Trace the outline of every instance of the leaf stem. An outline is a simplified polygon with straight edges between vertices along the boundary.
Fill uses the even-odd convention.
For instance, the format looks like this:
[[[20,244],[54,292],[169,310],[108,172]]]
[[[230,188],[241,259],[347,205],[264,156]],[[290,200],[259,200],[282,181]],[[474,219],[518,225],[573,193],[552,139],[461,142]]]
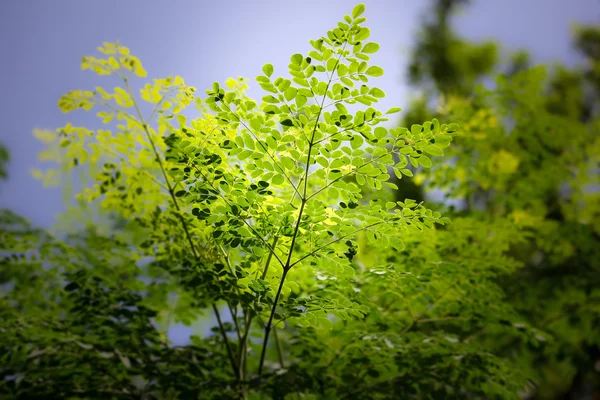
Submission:
[[[264,280],[267,274],[268,269],[271,261],[272,256],[274,252],[269,252],[266,262],[261,278],[262,279]],[[279,238],[278,236],[275,236],[272,243],[271,247],[274,249],[275,249]]]

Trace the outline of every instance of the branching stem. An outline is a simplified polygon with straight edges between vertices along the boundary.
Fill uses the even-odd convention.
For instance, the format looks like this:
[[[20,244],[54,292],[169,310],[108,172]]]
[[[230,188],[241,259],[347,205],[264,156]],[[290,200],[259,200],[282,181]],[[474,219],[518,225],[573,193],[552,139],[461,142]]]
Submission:
[[[143,117],[141,111],[129,84],[127,77],[123,77],[126,88],[134,104],[139,120],[142,125],[143,129],[155,155],[165,181],[170,196],[177,211],[177,214],[181,222],[187,239],[194,257],[198,261],[200,259],[192,240],[186,221],[182,214],[177,200],[175,196],[174,191],[167,174],[162,160],[150,133],[146,122]],[[221,319],[219,311],[215,303],[213,303],[212,307],[218,322],[220,331],[224,341],[232,368],[238,379],[240,378],[239,371],[234,358],[232,350]]]
[[[311,156],[314,145],[314,137],[319,125],[319,121],[322,113],[324,104],[330,85],[332,81],[333,73],[329,79],[322,99],[309,142],[304,178],[304,185],[300,208],[296,222],[295,227],[286,262],[283,268],[283,272],[270,314],[267,324],[265,327],[265,332],[261,355],[259,363],[258,374],[258,380],[261,377],[268,341],[273,319],[275,314],[281,292],[288,272],[291,268],[291,261],[303,214],[307,199],[308,177],[311,160]],[[334,66],[333,71],[336,69],[344,52],[346,44],[345,43]]]

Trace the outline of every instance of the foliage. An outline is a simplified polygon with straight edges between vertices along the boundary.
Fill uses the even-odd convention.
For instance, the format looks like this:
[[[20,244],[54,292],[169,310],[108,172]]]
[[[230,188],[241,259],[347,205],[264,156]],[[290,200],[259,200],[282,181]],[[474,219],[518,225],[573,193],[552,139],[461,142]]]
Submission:
[[[3,259],[2,280],[4,288],[0,329],[2,335],[0,377],[0,395],[17,399],[42,397],[52,399],[75,398],[165,398],[198,397],[199,387],[208,390],[228,377],[218,372],[224,368],[223,359],[215,357],[221,350],[213,335],[203,339],[194,336],[192,344],[180,347],[170,347],[164,334],[157,325],[157,312],[166,308],[167,285],[155,282],[145,285],[138,277],[144,272],[136,263],[135,255],[121,240],[99,236],[93,231],[60,241],[37,229],[8,211],[3,211],[2,218],[3,253],[11,252],[11,256]]]
[[[467,95],[471,92],[478,79],[491,71],[498,61],[498,45],[492,41],[488,41],[478,44],[471,43],[460,38],[451,28],[449,18],[455,8],[464,4],[468,4],[470,0],[441,0],[433,3],[432,11],[428,9],[417,42],[412,51],[412,55],[408,70],[408,77],[411,84],[419,84],[426,87],[431,86],[438,92],[446,94]]]
[[[8,151],[4,145],[0,144],[0,179],[6,179],[7,175],[5,168],[6,168],[6,165],[9,160],[9,155]]]
[[[598,56],[594,51],[598,43],[597,27],[578,27],[575,31],[575,46],[587,56],[588,66],[569,69],[560,66],[550,73],[543,67],[529,68],[526,53],[517,53],[505,76],[499,76],[493,89],[471,87],[461,93],[445,86],[442,78],[430,72],[427,78],[437,85],[438,105],[442,114],[460,124],[462,128],[448,154],[451,163],[434,165],[418,177],[425,187],[443,189],[447,200],[464,201],[460,215],[479,221],[483,212],[486,217],[481,223],[486,225],[490,221],[505,221],[515,224],[527,240],[505,252],[508,257],[523,264],[524,268],[498,281],[505,290],[509,301],[529,325],[545,333],[544,342],[530,342],[504,335],[486,334],[488,342],[496,348],[495,354],[509,355],[521,364],[539,387],[528,394],[540,398],[554,398],[562,393],[577,397],[588,383],[597,381],[598,342],[597,336],[600,320],[598,305],[598,249],[597,168],[600,151],[598,147],[598,110],[600,95],[596,85]],[[430,102],[422,102],[408,114],[431,115]],[[441,54],[422,54],[413,62],[421,63],[423,58],[444,57],[444,51],[427,49]],[[438,1],[438,7],[448,2]]]
[[[273,77],[274,67],[267,63],[257,81],[267,93],[260,104],[246,97],[244,80],[228,80],[224,89],[216,82],[202,101],[180,76],[157,79],[143,86],[138,95],[153,108],[148,118],[143,118],[142,107],[130,84],[133,76],[145,77],[141,62],[118,43],[98,48],[106,57],[83,57],[82,68],[122,79],[122,88],[71,91],[58,102],[63,112],[101,107],[97,115],[114,129],[93,130],[68,124],[54,132],[38,132],[64,171],[85,166],[93,181],[77,197],[109,210],[126,220],[126,233],[107,249],[99,237],[78,249],[93,259],[90,271],[78,269],[74,260],[62,274],[67,283],[62,293],[68,316],[53,316],[59,321],[67,320],[71,332],[90,354],[95,369],[83,369],[59,387],[44,385],[46,398],[84,390],[92,398],[117,389],[138,393],[129,379],[141,376],[145,390],[164,398],[184,384],[166,383],[147,361],[169,356],[168,349],[160,350],[159,336],[149,323],[166,307],[164,296],[170,289],[185,304],[174,311],[177,320],[189,324],[208,307],[217,319],[211,350],[216,364],[212,367],[197,353],[195,366],[208,372],[209,385],[202,387],[202,373],[195,373],[194,396],[253,396],[270,393],[275,399],[294,392],[330,398],[352,396],[373,386],[372,396],[386,398],[392,392],[411,394],[460,390],[477,396],[512,393],[518,382],[504,362],[484,350],[443,335],[444,329],[420,328],[421,323],[448,320],[459,336],[470,330],[453,321],[460,307],[462,293],[481,290],[473,280],[456,290],[437,279],[454,279],[469,268],[484,269],[477,283],[493,285],[489,278],[508,266],[476,265],[466,259],[446,266],[437,255],[445,239],[435,239],[434,225],[450,221],[413,200],[393,202],[363,197],[363,192],[392,188],[391,175],[412,177],[407,166],[428,168],[450,143],[457,126],[441,124],[435,119],[409,128],[387,129],[378,125],[400,109],[391,109],[385,114],[371,106],[386,94],[367,83],[384,72],[381,68],[367,63],[380,46],[367,40],[371,31],[362,25],[364,6],[360,5],[324,37],[312,41],[309,55],[293,54],[287,69],[291,78]],[[374,352],[368,360],[361,359],[368,375],[357,369],[356,382],[364,387],[347,387],[338,379],[322,385],[322,363],[314,362],[333,330],[343,330],[341,346],[350,346],[358,337],[365,347],[329,365],[340,372],[363,351]],[[375,312],[376,293],[393,293],[406,274],[421,274],[405,293],[413,302]],[[475,326],[484,323],[486,303],[498,303],[501,296],[491,290],[471,305],[465,315]],[[397,327],[408,335],[386,338],[382,323],[398,313]],[[58,360],[42,357],[44,365],[55,362],[78,366],[85,362],[61,350]],[[42,372],[17,363],[7,373],[33,378]],[[408,257],[433,240],[441,241],[407,268]],[[6,390],[42,390],[23,378]],[[130,272],[116,281],[103,279],[124,264]],[[196,105],[202,116],[193,120],[182,113],[191,104]],[[186,361],[169,358],[171,367],[189,371]],[[306,379],[304,386],[281,387],[280,380],[300,381]],[[397,368],[385,370],[369,364],[379,359]],[[83,334],[98,330],[107,337],[86,336],[91,343],[83,342]],[[53,347],[57,343],[31,341],[30,347]],[[221,317],[224,304],[233,318],[229,324]],[[141,259],[150,260],[142,272],[136,264]],[[441,373],[451,366],[466,373]],[[422,355],[412,360],[402,356],[408,352]],[[380,340],[396,351],[382,351]],[[9,331],[14,333],[16,321],[9,320]],[[426,359],[432,374],[423,374]],[[87,373],[93,370],[99,375],[95,381]],[[275,337],[275,346],[269,346],[270,335]],[[381,339],[368,340],[368,332]],[[124,344],[122,337],[136,338]]]
[[[265,93],[260,102],[248,98],[243,77],[213,84],[203,98],[179,76],[136,83],[147,75],[140,61],[118,42],[99,47],[101,56],[83,57],[81,67],[122,82],[113,89],[73,90],[58,100],[61,111],[95,110],[106,130],[67,125],[55,131],[35,131],[47,145],[42,158],[60,162],[57,168],[33,173],[47,184],[75,170],[88,178],[77,199],[112,216],[108,230],[94,222],[61,238],[30,226],[27,221],[5,210],[0,219],[1,250],[0,395],[12,398],[107,398],[386,399],[399,398],[514,399],[526,394],[548,395],[553,370],[585,380],[593,376],[598,325],[598,212],[593,191],[589,191],[598,161],[598,119],[587,99],[598,99],[578,83],[595,82],[594,65],[582,72],[563,71],[549,78],[543,68],[526,69],[527,58],[518,54],[507,77],[499,77],[495,89],[475,89],[475,83],[496,66],[495,44],[471,45],[455,36],[447,23],[451,9],[464,1],[440,0],[419,44],[411,70],[418,82],[428,82],[428,97],[418,101],[408,126],[389,129],[382,126],[399,108],[381,112],[373,105],[386,94],[370,82],[384,71],[368,62],[380,45],[370,41],[361,4],[324,36],[312,41],[309,53],[291,55],[286,76],[275,76],[275,66],[266,63],[256,80]],[[415,175],[417,184],[443,190],[448,199],[466,201],[462,210],[431,202],[427,209],[418,190],[407,200],[397,186]],[[200,320],[209,328],[183,346],[174,346],[167,337],[171,324],[191,325]],[[577,44],[589,54],[594,54],[594,32],[583,28]],[[442,119],[461,123],[440,124],[430,108],[431,99],[440,93]]]

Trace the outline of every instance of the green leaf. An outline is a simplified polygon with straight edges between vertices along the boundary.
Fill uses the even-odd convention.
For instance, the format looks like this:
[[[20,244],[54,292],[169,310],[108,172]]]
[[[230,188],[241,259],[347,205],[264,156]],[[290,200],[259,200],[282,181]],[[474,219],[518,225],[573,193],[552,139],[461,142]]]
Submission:
[[[361,41],[367,39],[370,35],[370,29],[365,27],[362,27],[355,36],[354,39],[356,41]]]
[[[420,135],[422,129],[422,125],[418,124],[412,124],[411,127],[411,134],[416,136]]]
[[[296,98],[296,105],[299,107],[301,107],[305,105],[307,101],[307,99],[305,96],[301,95],[297,95]]]
[[[274,184],[279,185],[283,183],[284,183],[285,179],[283,175],[281,174],[276,174],[278,175],[274,175],[271,179],[271,182]]]
[[[284,166],[286,168],[290,170],[294,168],[295,167],[294,160],[289,157],[285,156],[282,156],[280,160],[281,160],[281,162]]]
[[[279,103],[279,100],[273,96],[271,95],[267,95],[262,98],[263,101],[269,103]]]
[[[250,150],[243,150],[242,152],[238,154],[238,158],[239,160],[243,160],[247,158],[254,153]]]
[[[433,134],[438,134],[440,131],[440,125],[438,120],[434,118],[432,121],[431,120],[433,126],[432,129]]]
[[[371,243],[376,243],[377,241],[377,237],[375,233],[371,230],[367,230],[366,232],[368,241]]]
[[[291,87],[291,86],[287,88],[284,94],[285,99],[288,101],[289,101],[295,97],[297,92],[297,90],[295,87]]]
[[[374,42],[369,42],[371,43],[367,43],[362,49],[362,52],[365,53],[373,53],[377,52],[380,48],[380,46],[379,44]]]
[[[384,73],[383,69],[377,66],[371,66],[373,67],[369,67],[365,72],[365,74],[374,77],[378,77],[383,75]]]
[[[393,168],[394,173],[398,179],[402,179],[403,176],[400,169],[398,168]]]
[[[385,92],[378,88],[372,88],[369,92],[369,94],[377,98],[384,98],[385,96]]]
[[[419,159],[419,164],[426,168],[430,168],[432,164],[431,160],[427,156],[423,155],[421,155]]]
[[[436,156],[443,156],[443,152],[442,149],[435,145],[432,144],[425,147],[424,151],[431,155]]]
[[[330,187],[328,190],[328,194],[330,198],[335,199],[337,199],[339,195],[339,191],[335,188],[334,187]]]
[[[274,70],[274,68],[272,64],[268,63],[269,64],[265,64],[262,68],[263,73],[264,72],[266,76],[271,77],[272,74]]]
[[[364,144],[364,140],[362,136],[360,135],[353,135],[353,136],[351,140],[351,146],[353,149],[357,149],[359,148]]]
[[[386,128],[382,127],[378,127],[374,129],[374,134],[377,139],[382,139],[386,137],[388,133]]]
[[[402,108],[396,107],[395,108],[391,108],[385,113],[386,115],[396,113],[402,111]]]
[[[410,160],[409,158],[411,165],[415,168],[417,168],[419,166],[418,161],[418,159],[414,157],[410,157]]]
[[[327,159],[325,157],[319,156],[316,158],[316,162],[318,163],[322,166],[326,168],[329,167],[329,163]]]
[[[365,10],[365,5],[363,4],[357,4],[353,9],[352,13],[352,17],[355,19],[362,15]]]
[[[296,65],[301,65],[301,64],[303,60],[303,56],[301,54],[295,53],[297,54],[292,55],[291,60],[292,63]]]
[[[354,81],[346,77],[339,78],[343,83],[349,87],[354,87]]]
[[[311,57],[318,61],[322,61],[323,60],[321,54],[313,50],[308,53],[310,57]]]
[[[338,63],[338,62],[337,58],[332,58],[328,60],[326,65],[327,71],[333,71],[336,66]]]

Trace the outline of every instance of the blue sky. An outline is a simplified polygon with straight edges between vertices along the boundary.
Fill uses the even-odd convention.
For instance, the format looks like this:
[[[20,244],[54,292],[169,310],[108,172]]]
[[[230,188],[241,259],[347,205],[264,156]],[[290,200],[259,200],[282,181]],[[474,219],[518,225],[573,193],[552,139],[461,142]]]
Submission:
[[[285,69],[291,54],[309,50],[308,40],[318,38],[350,11],[356,2],[345,0],[306,0],[301,2],[274,0],[243,1],[239,0],[202,1],[180,0],[176,2],[133,0],[74,1],[70,0],[37,1],[31,0],[5,0],[0,3],[0,45],[4,53],[0,65],[2,126],[0,130],[0,141],[8,145],[12,158],[9,168],[9,182],[0,184],[0,207],[7,207],[29,218],[37,225],[49,227],[63,207],[60,189],[46,189],[30,176],[30,168],[42,165],[35,158],[42,146],[32,135],[33,128],[55,129],[70,121],[95,126],[94,113],[61,114],[56,105],[58,98],[69,90],[116,84],[110,78],[94,76],[91,72],[79,70],[80,56],[95,53],[95,48],[103,42],[119,40],[142,60],[150,78],[179,75],[202,92],[214,81],[224,82],[228,77],[242,76],[251,78],[251,96],[258,97],[262,94],[253,79],[267,61]],[[457,30],[472,39],[496,38],[508,48],[528,48],[537,62],[574,61],[574,56],[569,44],[570,23],[600,21],[600,0],[473,0],[474,4],[454,19]],[[380,107],[407,106],[410,93],[403,78],[407,56],[422,15],[430,2],[423,0],[366,0],[367,25],[371,28],[373,39],[383,47],[373,58],[374,63],[383,67],[386,73],[377,83],[389,95]]]
[[[0,205],[28,217],[37,225],[49,227],[64,208],[60,189],[47,189],[31,177],[29,168],[42,166],[35,158],[43,146],[31,135],[34,128],[56,129],[69,121],[93,127],[97,126],[94,113],[61,114],[56,105],[59,96],[72,89],[87,89],[98,85],[113,87],[117,82],[80,70],[80,56],[93,54],[102,42],[119,40],[141,59],[150,78],[179,75],[202,92],[215,81],[223,82],[229,77],[245,76],[251,79],[250,95],[257,98],[262,95],[253,80],[267,61],[282,69],[286,67],[291,54],[310,50],[308,40],[318,38],[351,11],[356,2],[345,0],[306,0],[302,1],[264,0],[175,1],[117,0],[87,1],[65,0],[1,0],[0,5],[0,44],[3,54],[0,64],[0,77],[3,94],[0,98],[0,141],[8,146],[12,157],[8,170],[10,181],[0,184]],[[536,64],[560,61],[571,64],[577,61],[569,40],[570,25],[574,22],[592,23],[600,20],[600,0],[473,0],[474,4],[454,19],[457,31],[475,40],[494,38],[510,49],[525,48],[530,51]],[[381,44],[381,50],[372,59],[373,63],[382,67],[387,73],[375,83],[389,95],[381,104],[382,110],[394,106],[407,106],[411,94],[404,78],[409,50],[423,14],[431,2],[424,0],[366,0],[366,17],[372,40]],[[176,343],[185,342],[191,331],[175,326],[170,335]]]

